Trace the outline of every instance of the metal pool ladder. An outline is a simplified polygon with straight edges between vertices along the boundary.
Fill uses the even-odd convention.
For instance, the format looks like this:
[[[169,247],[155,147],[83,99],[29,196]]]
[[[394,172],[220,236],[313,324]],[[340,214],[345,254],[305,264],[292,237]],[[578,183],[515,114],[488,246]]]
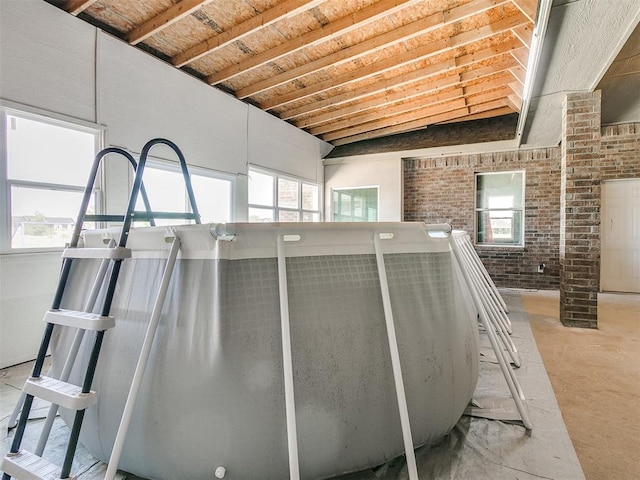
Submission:
[[[70,244],[63,252],[63,263],[58,285],[51,308],[44,315],[46,326],[32,374],[25,383],[19,403],[9,423],[9,428],[14,428],[16,415],[21,410],[13,442],[9,451],[2,460],[3,480],[36,480],[72,479],[71,469],[86,409],[97,402],[97,393],[91,389],[105,331],[115,326],[115,320],[110,311],[122,262],[132,255],[126,245],[132,221],[148,221],[153,227],[156,219],[188,219],[200,224],[200,219],[184,156],[178,147],[169,140],[160,138],[149,141],[143,148],[138,162],[127,152],[119,148],[107,148],[97,154],[92,167]],[[142,181],[143,173],[149,151],[156,144],[165,144],[175,151],[179,159],[192,211],[188,213],[162,212],[152,212]],[[125,215],[88,215],[87,211],[101,160],[111,153],[125,156],[136,172]],[[82,259],[103,259],[96,280],[85,304],[85,312],[60,309],[73,261]],[[41,457],[59,406],[75,411],[75,415],[63,465],[59,467]],[[41,374],[53,331],[56,326],[76,327],[77,332],[60,377],[55,379]],[[117,244],[112,240],[106,248],[77,248],[81,232],[86,221],[103,222],[123,222]],[[20,448],[33,402],[35,397],[49,401],[52,405],[44,425],[38,445],[34,453]],[[152,340],[180,244],[179,240],[175,234],[172,238],[172,245],[153,313],[148,332]],[[67,382],[83,337],[86,331],[95,332],[92,349],[86,367],[82,386]],[[147,357],[139,361],[129,397],[135,399]],[[133,405],[129,406],[128,399],[118,437],[125,434]],[[94,308],[98,294],[103,287],[107,289],[98,309],[100,313],[90,313]],[[143,200],[145,211],[134,211],[139,193]],[[123,439],[116,441],[113,471],[114,475],[119,455],[116,448]],[[146,337],[141,359],[145,356],[148,341]]]

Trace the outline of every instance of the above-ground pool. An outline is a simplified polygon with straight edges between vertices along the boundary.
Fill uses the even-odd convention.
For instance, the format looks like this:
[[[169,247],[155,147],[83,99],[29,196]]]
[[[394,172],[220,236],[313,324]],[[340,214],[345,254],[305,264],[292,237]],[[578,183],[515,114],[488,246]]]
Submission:
[[[179,236],[181,247],[119,466],[141,477],[162,480],[211,480],[222,465],[226,479],[282,480],[289,477],[289,465],[277,244],[280,238],[285,256],[298,456],[301,479],[323,478],[376,466],[405,452],[374,239],[382,252],[414,446],[437,442],[456,424],[475,390],[478,368],[478,340],[476,314],[450,248],[448,234],[435,234],[422,223],[327,224],[245,224],[139,228],[131,231],[127,245],[134,253],[123,264],[111,313],[116,319],[116,327],[106,332],[93,387],[98,393],[98,403],[88,409],[80,438],[93,455],[108,462],[169,249],[165,236]],[[63,302],[64,308],[81,309],[100,261],[75,260]],[[74,331],[67,327],[57,327],[51,345],[54,372],[60,371]],[[115,230],[85,232],[84,243],[87,247],[104,246],[105,239],[119,236]],[[86,361],[91,345],[91,335],[85,337],[78,359]],[[81,367],[73,372],[70,381],[81,384]]]

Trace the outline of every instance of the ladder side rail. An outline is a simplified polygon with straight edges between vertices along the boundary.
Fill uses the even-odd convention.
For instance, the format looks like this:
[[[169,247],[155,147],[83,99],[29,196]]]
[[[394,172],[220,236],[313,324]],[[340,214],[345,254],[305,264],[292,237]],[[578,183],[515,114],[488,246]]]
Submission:
[[[28,394],[24,396],[24,401],[19,421],[18,422],[11,447],[9,451],[11,453],[16,453],[19,451],[34,398],[33,395]],[[40,376],[45,357],[53,330],[54,324],[48,323],[45,329],[32,375],[32,376],[36,377]],[[3,480],[10,478],[7,474],[3,474]]]
[[[277,238],[277,257],[281,326],[285,396],[285,405],[289,462],[290,480],[300,480],[299,463],[299,458],[297,436],[297,428],[295,410],[294,380],[293,375],[292,355],[289,312],[288,287],[286,269],[286,259],[284,235],[279,234]]]
[[[492,279],[467,236],[467,237],[458,239],[461,249],[466,251],[472,262],[475,266],[481,279],[481,283],[492,298],[502,316],[510,334],[511,334],[511,322],[507,315],[508,309],[504,300],[498,291]]]
[[[172,242],[169,254],[162,277],[161,284],[156,297],[150,321],[144,339],[142,349],[140,353],[132,382],[109,460],[104,480],[113,480],[116,474],[119,461],[140,388],[159,322],[180,246],[180,239],[176,235]]]
[[[496,326],[508,340],[514,351],[516,350],[509,336],[512,334],[512,329],[504,312],[494,297],[490,295],[489,287],[481,273],[477,264],[473,260],[473,254],[464,248],[464,244],[458,243],[461,254],[469,269],[478,288],[478,290]]]
[[[508,308],[504,300],[498,290],[496,286],[481,260],[472,245],[471,240],[468,234],[465,234],[461,241],[464,245],[465,244],[475,252],[474,259],[477,264],[478,263],[481,270],[494,295],[506,313],[508,313]]]
[[[501,322],[497,311],[494,306],[493,299],[487,295],[485,288],[486,284],[477,270],[477,265],[473,264],[468,256],[461,247],[462,259],[470,273],[470,278],[474,285],[481,301],[483,302],[489,323],[497,333],[499,339],[511,358],[512,363],[517,367],[521,367],[521,361],[515,345],[509,336],[509,329]]]
[[[510,336],[512,333],[512,328],[510,320],[500,302],[501,298],[499,300],[492,291],[485,277],[489,275],[467,237],[466,239],[458,237],[453,239],[459,247],[461,253],[466,259],[468,265],[477,279],[477,283],[488,296],[491,304],[495,306],[496,313],[496,317],[503,328]]]
[[[184,181],[192,212],[195,216],[194,220],[197,224],[201,224],[200,215],[197,206],[193,189],[185,157],[179,147],[173,142],[164,138],[158,138],[150,140],[143,148],[139,160],[144,166],[146,162],[149,152],[153,146],[160,144],[164,144],[173,150],[178,157]]]
[[[63,464],[60,478],[65,479],[69,477],[77,445],[84,416],[86,409],[76,411],[74,420],[70,435],[64,462]],[[89,393],[94,376],[101,347],[105,331],[96,331],[95,336],[94,345],[92,349],[82,389],[82,393]],[[119,264],[122,262],[116,262],[114,266]]]
[[[374,234],[374,248],[382,297],[386,328],[389,346],[397,400],[401,423],[401,427],[409,476],[409,480],[418,480],[418,475],[409,417],[408,408],[402,373],[394,322],[389,289],[382,249],[380,242],[380,233]]]
[[[498,344],[495,333],[489,324],[484,306],[466,269],[461,256],[460,250],[456,242],[452,241],[450,244],[452,248],[454,258],[469,290],[479,314],[481,322],[486,332],[493,350],[496,355],[499,366],[524,425],[527,430],[532,430],[533,426],[529,418],[529,416],[521,400],[519,392],[520,388],[517,379],[508,364],[503,351]]]

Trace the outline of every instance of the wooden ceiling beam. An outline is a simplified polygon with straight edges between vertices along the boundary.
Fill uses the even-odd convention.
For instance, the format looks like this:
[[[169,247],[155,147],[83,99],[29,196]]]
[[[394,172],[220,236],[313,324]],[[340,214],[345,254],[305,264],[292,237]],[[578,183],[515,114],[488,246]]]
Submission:
[[[473,29],[450,37],[438,39],[401,54],[371,64],[366,67],[354,70],[280,96],[266,101],[259,105],[264,111],[277,107],[350,83],[362,80],[399,67],[451,51],[461,47],[469,45],[507,30],[528,21],[524,16],[518,13],[482,27]]]
[[[492,101],[485,105],[478,105],[473,107],[475,113],[470,116],[471,107],[465,107],[404,123],[382,128],[376,130],[334,140],[330,143],[337,146],[364,140],[422,129],[434,124],[447,123],[455,119],[460,119],[460,121],[464,121],[482,114],[482,112],[494,110],[497,111],[505,105],[500,105],[500,101],[494,102]],[[497,108],[496,103],[499,105]]]
[[[391,117],[385,117],[378,120],[332,132],[321,136],[324,141],[331,141],[356,135],[363,134],[384,128],[396,126],[427,118],[454,110],[463,108],[469,112],[464,98],[458,98],[438,105]]]
[[[517,66],[509,70],[517,81],[518,80],[524,87],[524,85],[526,77],[526,71],[523,67],[519,66]]]
[[[309,117],[294,124],[300,128],[306,128],[328,122],[334,122],[339,118],[360,114],[369,110],[395,104],[412,98],[419,97],[424,105],[436,103],[441,92],[452,89],[457,86],[465,88],[465,92],[460,92],[460,95],[477,93],[481,91],[501,86],[514,79],[507,70],[507,64],[502,71],[487,72],[483,79],[482,83],[468,86],[469,82],[460,82],[460,76],[457,72],[448,76],[416,85],[410,88],[402,88],[388,94],[381,98],[376,97],[368,101],[361,101],[337,110],[331,111],[321,115]],[[430,95],[428,99],[422,100],[426,95]]]
[[[135,45],[140,42],[186,17],[212,1],[213,0],[182,0],[178,3],[173,5],[169,8],[135,28],[126,34],[125,38],[130,44]]]
[[[336,66],[412,38],[480,13],[512,0],[474,0],[459,6],[442,12],[438,12],[382,34],[305,64],[289,70],[238,90],[235,93],[236,97],[242,99],[278,86],[290,81],[319,71],[330,66]]]
[[[326,25],[284,42],[276,47],[257,54],[208,76],[205,81],[213,85],[217,84],[299,50],[308,46],[329,40],[394,12],[422,0],[381,0],[377,3],[334,21]]]
[[[523,97],[524,89],[523,85],[518,81],[513,81],[509,83],[510,88],[517,94],[521,97]],[[509,73],[512,75],[510,72]]]
[[[336,139],[331,142],[334,146],[338,146],[356,142],[400,133],[404,133],[409,131],[423,129],[432,124],[451,118],[457,118],[463,116],[468,115],[468,107],[463,107],[456,110],[433,116],[434,117],[427,117],[401,124],[387,127],[353,136]]]
[[[356,100],[341,108],[303,119],[294,123],[294,125],[300,128],[307,128],[319,124],[335,120],[342,117],[359,113],[367,110],[408,99],[418,95],[433,94],[444,89],[450,88],[459,84],[459,74],[454,72],[447,76],[421,83],[413,87],[406,86],[396,90],[388,92],[383,98],[375,97],[369,100]]]
[[[64,5],[63,9],[69,13],[73,15],[77,15],[88,8],[98,0],[68,0]]]
[[[372,112],[356,114],[334,122],[327,123],[307,130],[311,135],[317,135],[348,128],[368,122],[373,122],[385,117],[395,116],[401,113],[430,108],[455,99],[467,97],[471,103],[479,103],[498,98],[504,98],[513,92],[506,83],[511,77],[503,72],[491,80],[466,87],[461,85],[457,88],[448,87],[445,91],[436,94],[432,92],[427,98],[423,95],[408,102],[401,102],[388,106],[381,105]]]
[[[260,14],[253,17],[223,32],[200,43],[195,45],[171,58],[170,62],[176,67],[181,67],[234,42],[243,38],[282,19],[294,16],[315,7],[324,0],[287,0]]]
[[[407,112],[434,106],[443,102],[461,98],[464,96],[464,90],[461,88],[450,88],[445,91],[434,95],[430,95],[429,102],[425,102],[423,97],[418,97],[402,103],[399,102],[393,105],[379,107],[370,112],[356,114],[345,118],[341,120],[328,123],[309,129],[308,132],[313,135],[319,135],[334,131],[343,129],[370,122],[374,122],[386,117],[398,115]]]
[[[508,56],[514,67],[516,62],[507,52],[522,45],[518,39],[513,39],[492,47],[486,48],[473,52],[471,46],[467,49],[472,52],[462,56],[446,60],[406,74],[382,80],[360,88],[324,99],[315,101],[305,105],[281,112],[277,115],[283,119],[291,119],[314,112],[334,107],[341,104],[359,100],[365,97],[381,93],[394,88],[402,88],[412,83],[440,75],[447,72],[460,74],[463,81],[477,77],[468,75],[463,71],[478,69],[482,73],[485,67],[478,67],[477,63],[490,59],[494,59],[499,62]]]
[[[531,21],[529,22],[535,23],[538,4],[538,0],[512,0],[514,5],[521,10],[524,15]]]
[[[512,31],[523,43],[525,45],[530,49],[533,35],[533,24],[529,23],[513,28]]]
[[[464,107],[469,108],[469,113],[473,113],[471,110],[472,106],[492,101],[502,100],[504,105],[504,100],[511,91],[506,85],[491,91],[482,92],[478,94],[446,101],[435,105],[417,107],[409,111],[404,111],[397,113],[386,115],[386,110],[381,110],[379,113],[381,117],[377,119],[331,132],[321,136],[324,141],[330,141],[392,126],[417,120]]]
[[[521,66],[526,69],[527,67],[528,58],[529,54],[529,48],[527,47],[523,47],[521,48],[512,50],[511,53]]]
[[[479,104],[473,105],[469,107],[469,115],[473,115],[479,113],[484,112],[488,110],[493,110],[505,106],[506,102],[506,98],[498,99]]]
[[[438,123],[439,124],[443,124],[458,123],[460,122],[488,118],[505,115],[514,113],[514,110],[507,106],[503,106],[497,108],[478,112],[474,114],[456,118]]]
[[[517,95],[514,92],[514,94],[507,96],[506,99],[507,105],[515,111],[520,113],[522,102],[522,98]]]

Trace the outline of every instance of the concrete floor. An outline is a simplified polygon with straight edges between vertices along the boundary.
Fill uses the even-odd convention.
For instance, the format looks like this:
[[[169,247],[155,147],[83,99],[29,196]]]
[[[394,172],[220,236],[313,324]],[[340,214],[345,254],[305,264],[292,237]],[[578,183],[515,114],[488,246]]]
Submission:
[[[587,480],[634,480],[640,478],[640,295],[614,294],[599,294],[599,318],[597,330],[563,327],[559,320],[559,296],[557,291],[519,291],[541,355],[567,427]]]

